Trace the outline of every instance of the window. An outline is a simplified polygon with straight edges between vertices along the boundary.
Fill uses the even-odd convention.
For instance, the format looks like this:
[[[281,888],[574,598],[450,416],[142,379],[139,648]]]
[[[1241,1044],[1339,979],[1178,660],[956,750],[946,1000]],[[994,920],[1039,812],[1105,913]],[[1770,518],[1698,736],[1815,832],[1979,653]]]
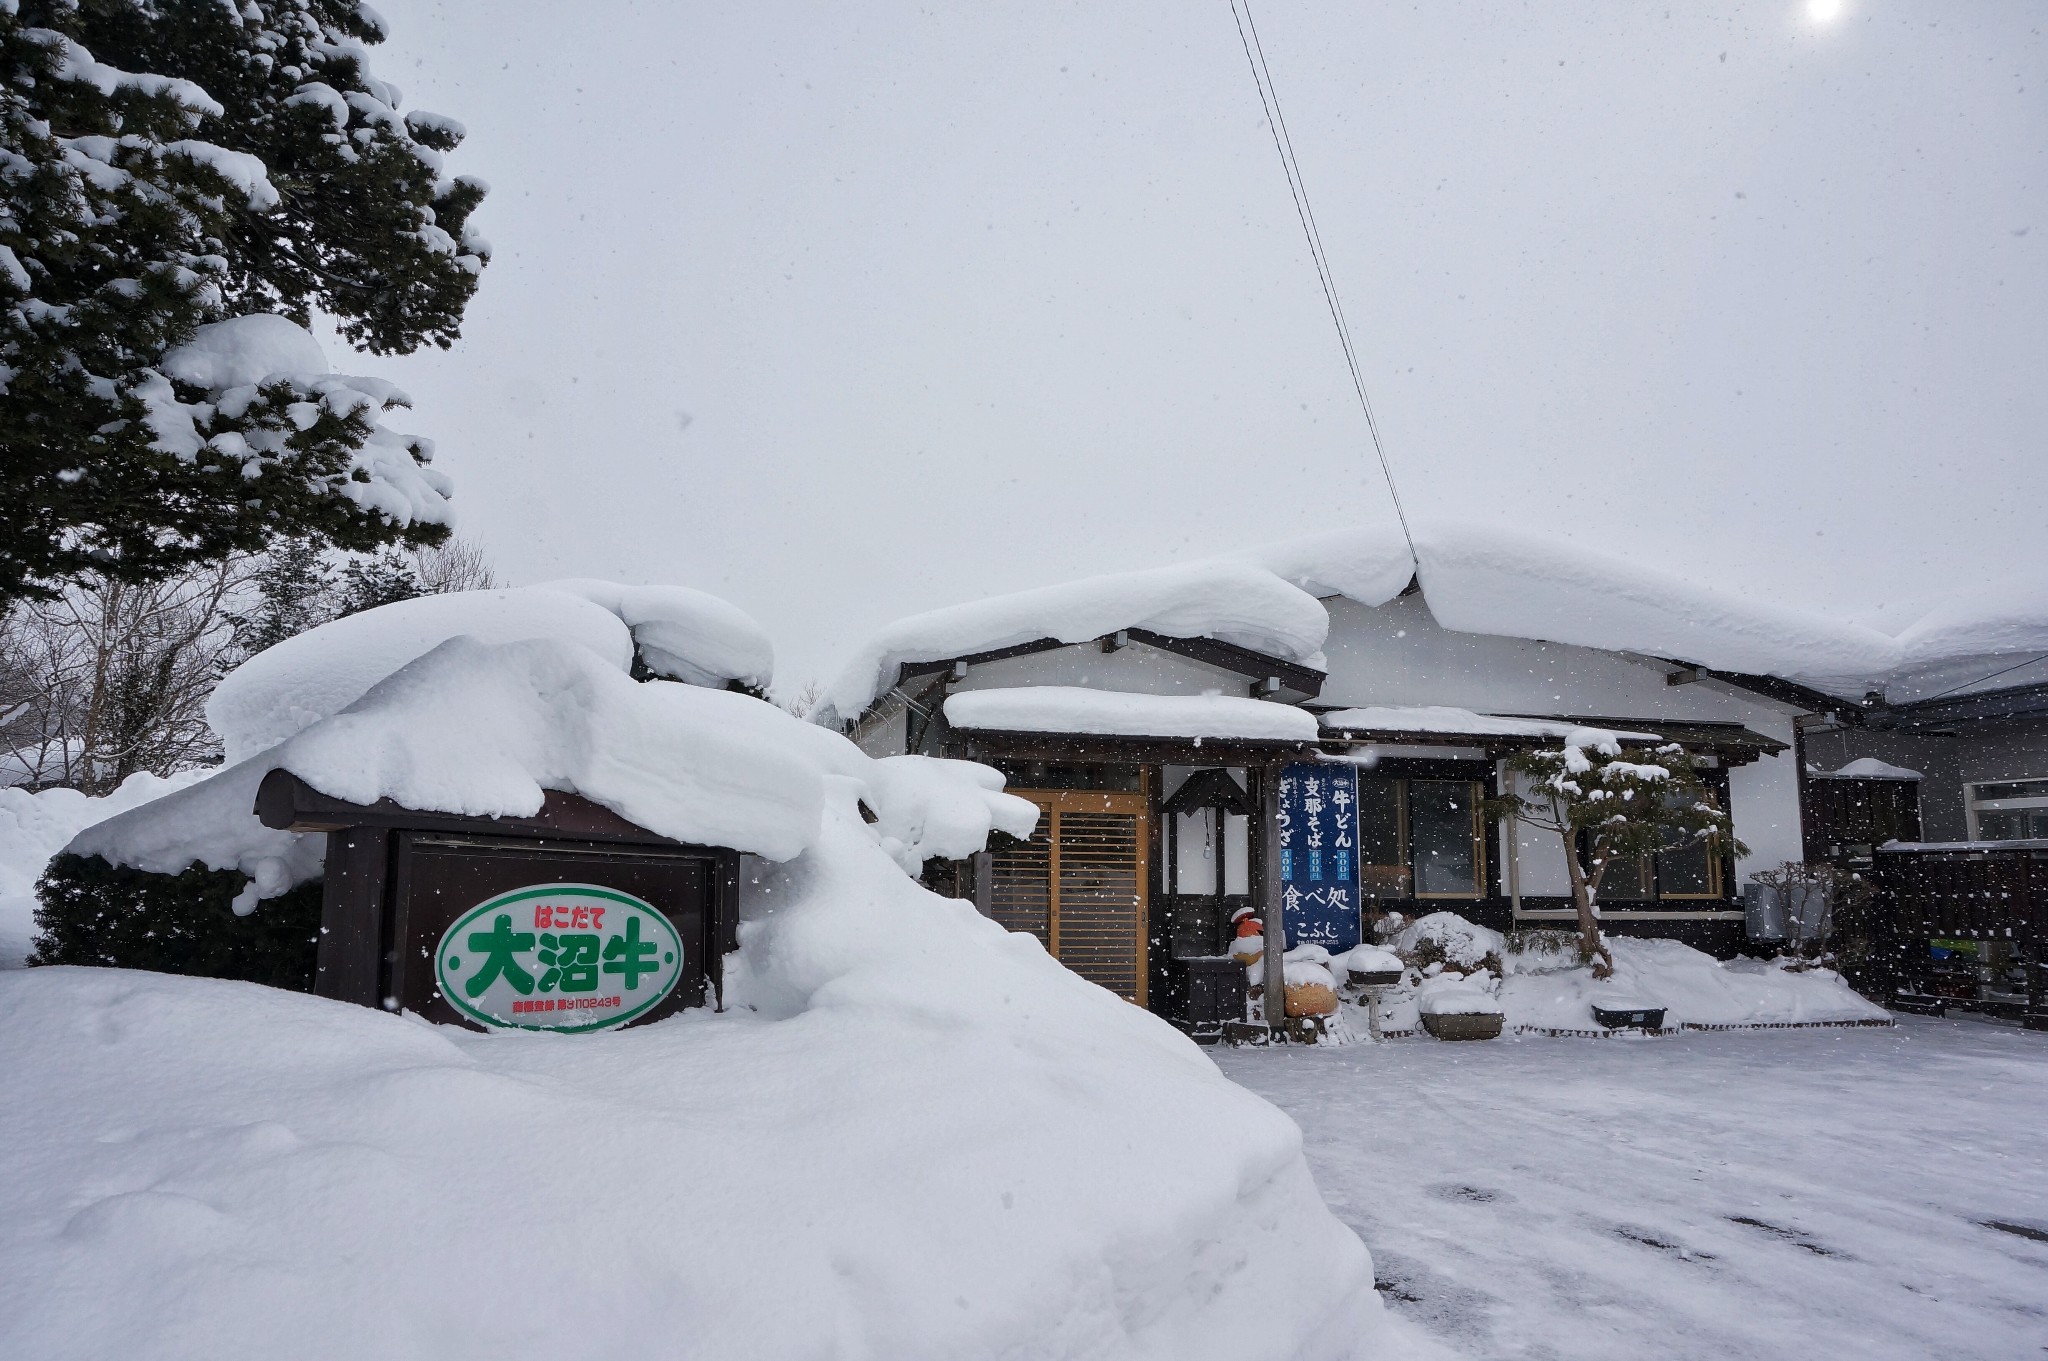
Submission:
[[[1989,841],[2048,839],[2048,779],[2026,779],[1971,784],[1969,813],[1974,839]]]
[[[1693,840],[1651,855],[1618,862],[1607,870],[1597,896],[1602,903],[1650,903],[1662,899],[1718,899],[1725,896],[1721,854],[1705,842]],[[1579,842],[1582,863],[1588,852],[1588,837],[1582,833]]]
[[[1360,777],[1359,833],[1361,889],[1373,898],[1480,899],[1486,892],[1485,835],[1480,805],[1482,784],[1469,780]]]

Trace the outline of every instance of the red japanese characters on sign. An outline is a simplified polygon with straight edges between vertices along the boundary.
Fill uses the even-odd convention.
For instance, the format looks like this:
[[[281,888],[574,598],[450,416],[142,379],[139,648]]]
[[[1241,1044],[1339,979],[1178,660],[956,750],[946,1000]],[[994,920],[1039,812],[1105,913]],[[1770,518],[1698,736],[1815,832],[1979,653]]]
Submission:
[[[535,905],[533,927],[542,930],[603,930],[603,917],[606,910],[603,906],[580,905]]]

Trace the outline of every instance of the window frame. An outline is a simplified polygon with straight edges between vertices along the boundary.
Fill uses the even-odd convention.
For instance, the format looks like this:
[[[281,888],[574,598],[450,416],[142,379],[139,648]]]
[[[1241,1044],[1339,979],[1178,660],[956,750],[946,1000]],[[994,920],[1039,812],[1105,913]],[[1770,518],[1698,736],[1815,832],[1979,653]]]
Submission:
[[[1472,768],[1479,763],[1389,760],[1372,769],[1357,772],[1364,804],[1363,787],[1368,780],[1387,781],[1396,787],[1397,850],[1406,879],[1406,892],[1399,897],[1366,889],[1369,870],[1386,867],[1365,861],[1362,829],[1357,850],[1361,900],[1384,902],[1487,903],[1500,896],[1493,878],[1495,866],[1491,848],[1490,825],[1481,806],[1494,786],[1496,774],[1489,765],[1482,775]],[[1422,893],[1415,857],[1412,815],[1412,782],[1465,784],[1469,791],[1474,877],[1471,891]]]
[[[2013,840],[2033,840],[2041,838],[1988,838],[1982,835],[1980,817],[1983,812],[2003,813],[2014,812],[2030,813],[2048,811],[2048,795],[2013,798],[1981,798],[1979,789],[1997,786],[2048,782],[2037,776],[1970,781],[1965,785],[1966,821],[1969,841],[1996,845]]]

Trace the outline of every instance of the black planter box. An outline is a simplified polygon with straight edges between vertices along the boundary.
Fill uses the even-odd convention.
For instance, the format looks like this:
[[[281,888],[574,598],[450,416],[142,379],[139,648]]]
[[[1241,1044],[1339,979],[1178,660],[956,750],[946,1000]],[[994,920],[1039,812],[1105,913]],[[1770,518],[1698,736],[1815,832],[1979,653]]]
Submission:
[[[1347,981],[1350,986],[1359,987],[1389,986],[1398,983],[1403,976],[1404,969],[1367,971],[1347,970]]]
[[[1609,1029],[1633,1028],[1647,1030],[1657,1030],[1663,1028],[1666,1009],[1662,1007],[1648,1008],[1614,1009],[1593,1005],[1592,1010],[1593,1017],[1599,1025]]]
[[[1174,967],[1182,976],[1183,1013],[1180,1019],[1183,1027],[1200,1043],[1215,1043],[1226,1023],[1243,1021],[1246,1014],[1247,977],[1245,967],[1233,957],[1228,955],[1211,957],[1184,957],[1174,961]]]

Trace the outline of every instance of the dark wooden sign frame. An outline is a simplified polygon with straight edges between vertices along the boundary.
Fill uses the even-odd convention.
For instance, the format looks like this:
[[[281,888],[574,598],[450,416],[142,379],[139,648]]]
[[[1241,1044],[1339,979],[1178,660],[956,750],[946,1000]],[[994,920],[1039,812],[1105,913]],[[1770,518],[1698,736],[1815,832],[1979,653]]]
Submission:
[[[441,931],[454,912],[515,883],[594,883],[642,898],[668,918],[684,942],[685,966],[674,990],[662,1003],[627,1024],[644,1024],[690,1006],[721,1003],[723,956],[737,946],[738,850],[681,843],[658,835],[581,796],[548,790],[541,810],[532,817],[472,817],[408,809],[388,800],[362,806],[324,795],[285,770],[269,771],[259,787],[255,811],[266,827],[327,835],[322,921],[315,994],[385,1010],[411,1010],[433,1021],[479,1028],[440,996],[429,961]]]

